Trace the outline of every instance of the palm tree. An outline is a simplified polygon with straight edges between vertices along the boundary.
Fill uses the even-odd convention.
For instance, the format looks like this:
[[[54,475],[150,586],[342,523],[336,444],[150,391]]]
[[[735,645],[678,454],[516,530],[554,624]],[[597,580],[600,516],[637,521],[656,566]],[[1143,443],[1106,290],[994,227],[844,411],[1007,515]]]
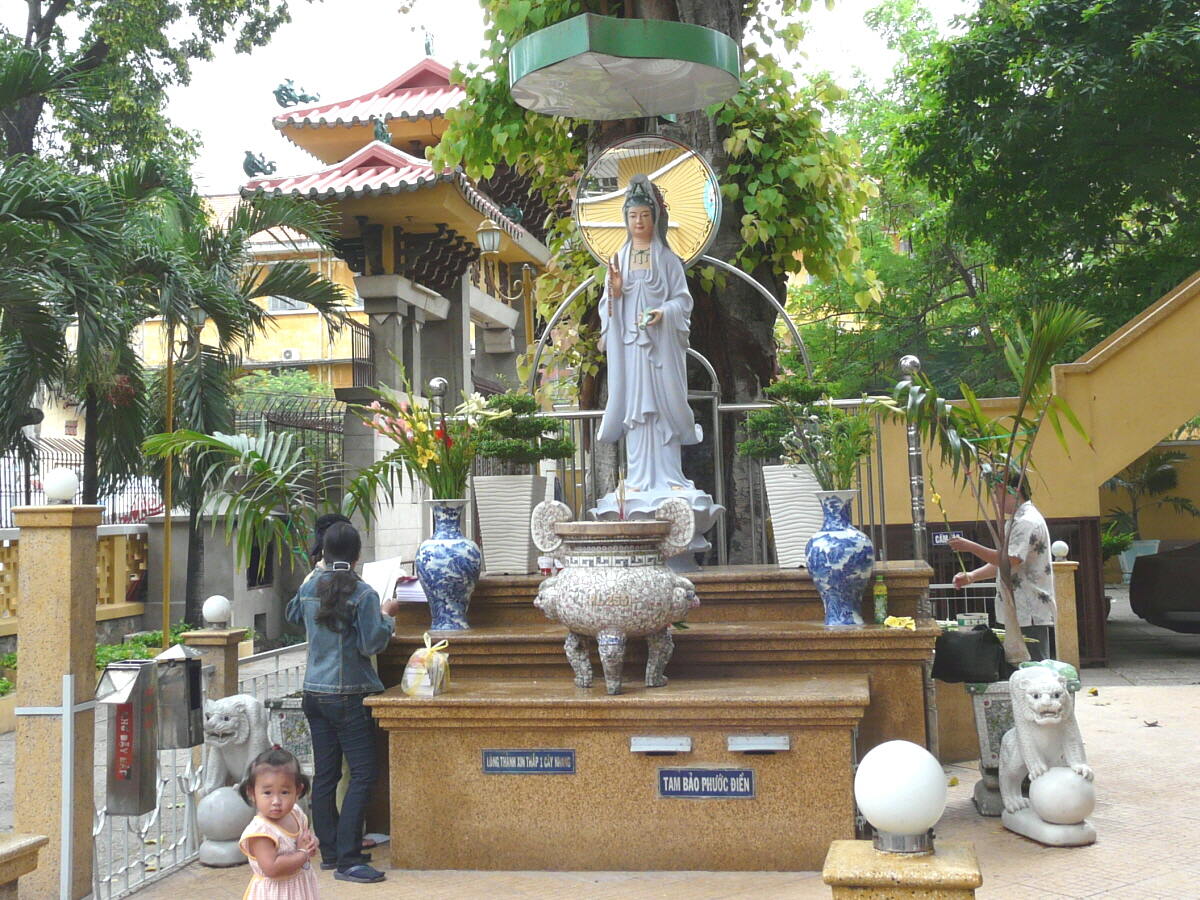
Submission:
[[[1167,494],[1178,488],[1179,479],[1177,466],[1190,458],[1186,453],[1170,450],[1155,450],[1142,457],[1106,481],[1103,486],[1113,491],[1124,490],[1128,499],[1128,508],[1118,507],[1109,510],[1118,531],[1131,533],[1135,539],[1141,538],[1139,515],[1147,510],[1168,506],[1181,513],[1200,517],[1200,511],[1189,497]]]
[[[404,466],[398,448],[368,467],[352,473],[341,467],[331,467],[289,433],[270,433],[264,429],[257,435],[206,434],[186,429],[152,435],[144,443],[145,452],[154,459],[181,458],[187,471],[197,470],[209,507],[220,511],[225,531],[241,566],[249,563],[255,549],[273,546],[303,566],[308,564],[308,544],[319,516],[333,511],[371,521],[376,500],[391,501]]]
[[[170,391],[175,403],[163,423],[167,432],[180,425],[194,432],[213,434],[232,429],[233,376],[240,367],[241,353],[273,323],[269,314],[255,300],[276,295],[310,306],[322,313],[334,328],[340,325],[349,296],[344,287],[313,271],[305,261],[281,261],[268,268],[255,262],[250,243],[254,235],[271,231],[282,241],[306,239],[328,250],[332,240],[327,213],[314,203],[286,198],[257,198],[238,204],[224,222],[206,218],[179,235],[178,250],[187,265],[175,268],[164,280],[159,291],[159,311],[165,321],[169,346],[175,333],[189,334],[188,344]],[[205,502],[205,461],[195,460],[187,466],[184,481],[170,486],[189,505],[189,542],[185,614],[188,622],[199,624],[203,544],[199,521]],[[212,322],[216,341],[210,346],[203,345],[197,322]],[[188,201],[199,208],[203,201],[194,194]]]
[[[1086,434],[1066,402],[1052,392],[1052,369],[1055,358],[1087,331],[1101,324],[1098,319],[1068,304],[1056,302],[1034,309],[1029,334],[1018,328],[1016,338],[1006,339],[1004,356],[1009,370],[1019,386],[1014,413],[989,418],[969,384],[959,384],[964,401],[953,404],[940,396],[926,374],[917,372],[900,381],[885,407],[915,425],[929,443],[938,448],[943,463],[949,465],[955,479],[968,485],[995,547],[1008,548],[1013,523],[996,500],[990,484],[998,477],[1002,479],[1011,471],[1019,472],[1023,481],[1028,475],[1033,446],[1042,425],[1049,422],[1064,449],[1068,448],[1063,421],[1084,438]],[[1010,557],[1002,551],[997,559],[997,581],[1007,623],[1017,623]],[[1019,628],[1005,628],[1005,655],[1013,666],[1030,658]]]

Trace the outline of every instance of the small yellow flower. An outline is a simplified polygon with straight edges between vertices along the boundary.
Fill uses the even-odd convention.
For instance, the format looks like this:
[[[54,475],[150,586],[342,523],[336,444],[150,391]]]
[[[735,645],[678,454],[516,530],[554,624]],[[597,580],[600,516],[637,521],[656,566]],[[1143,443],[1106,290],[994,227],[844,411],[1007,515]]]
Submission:
[[[932,495],[932,500],[934,504],[940,507],[942,504],[942,499],[939,493],[935,492]]]

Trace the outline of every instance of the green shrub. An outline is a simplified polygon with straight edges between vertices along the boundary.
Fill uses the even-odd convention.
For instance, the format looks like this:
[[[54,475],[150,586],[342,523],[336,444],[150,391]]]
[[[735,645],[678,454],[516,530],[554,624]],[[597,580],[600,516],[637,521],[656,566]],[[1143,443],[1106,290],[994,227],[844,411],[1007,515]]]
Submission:
[[[14,691],[14,685],[12,681],[4,677],[0,677],[0,697],[6,696]]]
[[[0,668],[16,670],[17,668],[17,655],[14,651],[9,653],[0,654]]]
[[[503,463],[504,474],[527,474],[541,460],[571,458],[575,452],[574,443],[566,437],[563,422],[553,417],[539,414],[540,408],[536,399],[528,394],[511,391],[489,397],[485,403],[489,409],[510,411],[511,415],[501,418],[489,419],[480,426],[476,453],[481,457],[496,459]]]

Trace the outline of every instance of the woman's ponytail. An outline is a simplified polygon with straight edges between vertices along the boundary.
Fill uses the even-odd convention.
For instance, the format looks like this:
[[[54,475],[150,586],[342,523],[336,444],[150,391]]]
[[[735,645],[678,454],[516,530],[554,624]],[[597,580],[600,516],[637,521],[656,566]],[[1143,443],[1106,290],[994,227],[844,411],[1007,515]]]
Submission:
[[[361,550],[361,539],[356,529],[350,523],[338,522],[329,527],[324,536],[323,549],[323,559],[326,569],[318,578],[316,592],[321,605],[315,616],[315,620],[318,625],[340,633],[351,619],[349,600],[355,593],[359,579],[353,569]]]

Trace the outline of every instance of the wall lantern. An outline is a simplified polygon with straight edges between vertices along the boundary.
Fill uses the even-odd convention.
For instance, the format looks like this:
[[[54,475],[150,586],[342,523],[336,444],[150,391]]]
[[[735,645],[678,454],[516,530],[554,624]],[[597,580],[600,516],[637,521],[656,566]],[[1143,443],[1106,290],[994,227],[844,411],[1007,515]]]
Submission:
[[[485,218],[478,226],[476,230],[477,242],[482,255],[489,256],[499,253],[500,245],[503,232],[495,222],[489,218]]]

